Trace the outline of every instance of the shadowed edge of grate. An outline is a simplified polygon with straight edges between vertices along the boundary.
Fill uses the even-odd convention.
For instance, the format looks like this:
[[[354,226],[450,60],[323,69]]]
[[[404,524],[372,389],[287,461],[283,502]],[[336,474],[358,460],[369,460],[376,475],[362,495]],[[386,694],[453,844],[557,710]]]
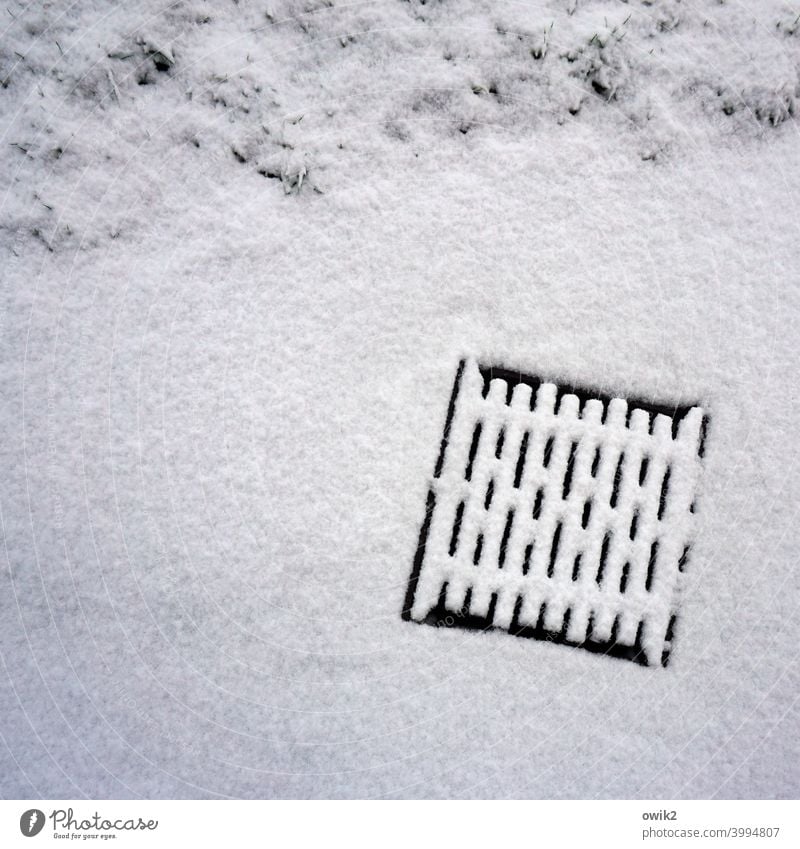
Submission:
[[[590,652],[628,660],[643,666],[648,666],[642,643],[644,622],[640,623],[633,646],[618,643],[616,637],[619,622],[615,619],[609,640],[596,640],[591,637],[592,620],[590,616],[588,636],[582,641],[568,640],[567,628],[571,611],[569,607],[565,613],[562,627],[558,632],[545,628],[546,603],[542,603],[536,626],[520,625],[518,621],[519,610],[522,603],[522,596],[518,597],[512,622],[508,628],[493,626],[493,620],[497,597],[493,594],[486,616],[479,616],[469,612],[471,590],[467,590],[463,607],[456,612],[446,606],[446,595],[447,583],[442,588],[436,605],[420,623],[435,627],[456,628],[472,631],[484,631],[495,630],[514,636],[584,649]],[[662,665],[666,666],[666,658],[662,656]]]
[[[493,379],[501,379],[507,383],[507,394],[506,403],[509,404],[515,387],[521,383],[532,388],[531,403],[535,403],[537,389],[544,384],[552,384],[556,386],[555,412],[557,415],[563,396],[572,395],[577,396],[579,416],[588,400],[599,400],[603,406],[603,414],[601,420],[604,421],[608,407],[611,401],[617,398],[625,400],[627,404],[627,425],[634,410],[641,409],[648,413],[651,425],[657,415],[666,415],[672,422],[672,436],[675,440],[681,422],[699,403],[677,403],[673,405],[661,403],[635,395],[631,396],[606,392],[578,383],[563,383],[551,378],[535,376],[501,366],[478,364],[478,368],[483,380],[483,397],[487,396],[490,384]],[[698,453],[701,459],[704,455],[708,424],[708,416],[704,414],[700,427],[700,439],[698,447]],[[459,385],[466,360],[462,359],[459,366],[454,389]],[[439,457],[443,463],[444,449]]]

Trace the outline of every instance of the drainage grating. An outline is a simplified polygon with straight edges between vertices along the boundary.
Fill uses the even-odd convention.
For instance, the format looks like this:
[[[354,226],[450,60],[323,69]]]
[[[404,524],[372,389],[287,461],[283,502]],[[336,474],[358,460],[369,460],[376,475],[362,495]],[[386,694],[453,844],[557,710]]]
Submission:
[[[708,417],[699,406],[670,407],[636,399],[623,400],[584,388],[561,386],[505,369],[462,361],[458,368],[402,617],[438,626],[505,630],[513,634],[575,646],[648,665],[667,665],[674,635],[679,600],[694,528],[694,494],[701,466]]]

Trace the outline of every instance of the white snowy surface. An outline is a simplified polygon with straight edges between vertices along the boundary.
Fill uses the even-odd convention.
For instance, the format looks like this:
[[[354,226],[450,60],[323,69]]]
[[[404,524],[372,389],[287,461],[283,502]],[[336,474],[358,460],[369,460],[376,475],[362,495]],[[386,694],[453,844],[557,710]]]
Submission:
[[[6,797],[797,797],[800,783],[798,632],[798,398],[800,282],[799,6],[790,2],[476,2],[262,3],[11,3],[0,36],[2,318],[0,652],[0,791]],[[700,403],[710,416],[693,549],[670,666],[664,671],[508,635],[429,628],[400,617],[455,368],[462,356],[663,402]]]

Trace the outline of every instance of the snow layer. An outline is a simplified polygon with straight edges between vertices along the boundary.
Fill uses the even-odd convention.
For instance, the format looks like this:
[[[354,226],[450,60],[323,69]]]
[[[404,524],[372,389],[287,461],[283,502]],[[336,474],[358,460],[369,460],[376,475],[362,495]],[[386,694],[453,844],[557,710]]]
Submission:
[[[800,42],[797,4],[778,2],[335,3],[198,3],[11,4],[0,44],[4,188],[0,217],[3,250],[0,637],[2,656],[0,791],[9,797],[353,797],[797,797],[799,782],[797,476],[800,151],[795,120]],[[711,417],[693,553],[670,667],[657,674],[628,662],[507,636],[418,627],[400,616],[454,371],[463,356],[632,396],[702,404]]]

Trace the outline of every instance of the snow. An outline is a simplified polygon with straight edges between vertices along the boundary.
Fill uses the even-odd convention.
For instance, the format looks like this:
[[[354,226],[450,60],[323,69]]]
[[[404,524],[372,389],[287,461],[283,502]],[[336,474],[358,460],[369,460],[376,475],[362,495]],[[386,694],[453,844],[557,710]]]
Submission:
[[[0,46],[3,143],[0,242],[3,252],[0,518],[2,522],[0,788],[5,797],[797,797],[799,780],[797,505],[799,149],[795,117],[800,49],[797,4],[728,2],[366,3],[11,4]],[[669,667],[660,670],[510,635],[420,627],[400,618],[455,369],[465,357],[631,397],[700,404],[710,417],[692,550]]]

